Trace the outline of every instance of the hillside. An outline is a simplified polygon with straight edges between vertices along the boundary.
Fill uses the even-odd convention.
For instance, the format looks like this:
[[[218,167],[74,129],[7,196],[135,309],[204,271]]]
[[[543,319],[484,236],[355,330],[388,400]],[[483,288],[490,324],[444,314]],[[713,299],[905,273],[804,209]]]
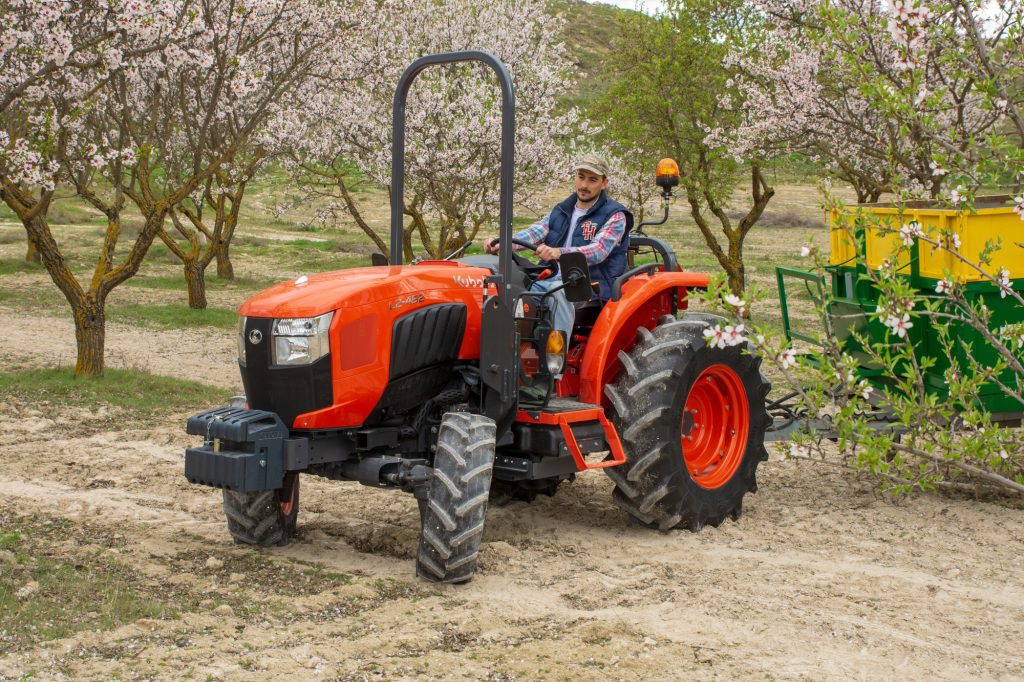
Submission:
[[[577,0],[553,0],[550,4],[552,13],[565,18],[566,22],[563,38],[573,58],[578,74],[578,82],[571,102],[581,106],[602,93],[605,85],[599,77],[604,62],[613,49],[614,41],[618,33],[618,21],[623,17],[636,12],[601,3],[581,2]]]

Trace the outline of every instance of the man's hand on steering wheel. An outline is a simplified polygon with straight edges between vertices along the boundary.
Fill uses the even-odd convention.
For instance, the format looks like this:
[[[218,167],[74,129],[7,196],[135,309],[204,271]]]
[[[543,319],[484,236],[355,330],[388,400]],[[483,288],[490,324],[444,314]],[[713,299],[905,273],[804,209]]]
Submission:
[[[536,251],[537,254],[542,260],[551,262],[559,259],[562,254],[560,249],[541,244],[537,246]]]

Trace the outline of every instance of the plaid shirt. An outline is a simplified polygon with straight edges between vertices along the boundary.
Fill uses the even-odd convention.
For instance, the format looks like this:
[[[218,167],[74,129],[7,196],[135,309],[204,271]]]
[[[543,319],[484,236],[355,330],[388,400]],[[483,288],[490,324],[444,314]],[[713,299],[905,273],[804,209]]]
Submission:
[[[620,211],[614,213],[599,229],[590,243],[583,246],[558,247],[562,253],[575,252],[583,253],[589,266],[602,262],[607,258],[611,251],[621,240],[624,234],[626,226],[625,214]],[[513,238],[528,242],[534,245],[542,244],[549,231],[550,212],[540,220],[513,235]],[[516,251],[524,250],[525,246],[513,245]]]

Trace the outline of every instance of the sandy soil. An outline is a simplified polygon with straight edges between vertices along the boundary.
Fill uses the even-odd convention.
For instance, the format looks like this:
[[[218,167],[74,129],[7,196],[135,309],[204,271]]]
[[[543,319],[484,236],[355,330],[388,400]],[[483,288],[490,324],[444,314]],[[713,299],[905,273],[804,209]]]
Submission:
[[[182,475],[184,414],[144,424],[119,419],[117,414],[18,402],[0,405],[0,427],[8,434],[0,448],[0,492],[9,511],[70,519],[77,530],[56,549],[65,556],[109,556],[139,571],[139,588],[177,590],[196,602],[181,614],[0,652],[0,680],[32,672],[36,679],[262,679],[285,673],[301,679],[675,680],[682,679],[1024,679],[1024,510],[980,500],[919,496],[897,502],[879,499],[869,487],[832,468],[784,460],[777,451],[760,469],[760,492],[748,498],[744,517],[715,529],[658,533],[634,524],[610,500],[610,481],[598,471],[583,475],[552,498],[490,509],[478,577],[466,587],[440,587],[420,581],[412,574],[418,516],[411,498],[305,476],[298,540],[286,548],[257,551],[235,547],[227,534],[217,491],[187,484]],[[237,387],[229,332],[162,332],[109,325],[109,362],[145,367],[151,371]],[[7,364],[49,364],[74,357],[69,322],[0,310],[0,358]]]
[[[411,497],[304,476],[298,538],[286,548],[254,550],[233,546],[226,530],[218,491],[187,484],[182,474],[185,414],[169,414],[145,423],[112,408],[91,411],[16,399],[0,406],[0,426],[7,435],[0,446],[0,518],[69,519],[71,528],[47,540],[50,553],[72,563],[118,564],[132,570],[132,590],[181,607],[179,613],[43,643],[11,645],[0,630],[0,679],[188,679],[261,680],[277,675],[326,680],[728,680],[937,679],[1024,680],[1024,510],[1021,505],[958,497],[879,498],[871,486],[832,467],[785,460],[777,449],[759,471],[760,492],[747,498],[742,519],[697,533],[651,531],[630,521],[611,501],[611,483],[601,472],[588,472],[550,498],[489,509],[478,576],[465,587],[440,587],[415,579],[413,565],[419,518]],[[107,323],[107,366],[138,368],[240,391],[232,332],[215,330],[163,331]],[[0,309],[0,367],[70,365],[75,357],[73,326],[65,315],[29,314],[11,304]],[[782,205],[810,221],[819,216],[814,189],[796,188]],[[780,236],[765,231],[748,245],[767,264],[753,276],[767,281]],[[5,276],[4,287],[30,296],[53,288],[44,275]],[[119,288],[114,296],[135,303],[158,303],[173,294],[158,290]],[[701,253],[700,239],[686,226],[667,232],[685,252]],[[212,306],[235,307],[238,292],[210,292]],[[786,247],[794,251],[815,228],[787,231]],[[289,275],[240,262],[245,276]],[[0,246],[0,256],[16,257],[23,247],[14,242]],[[21,570],[0,554],[0,572]]]

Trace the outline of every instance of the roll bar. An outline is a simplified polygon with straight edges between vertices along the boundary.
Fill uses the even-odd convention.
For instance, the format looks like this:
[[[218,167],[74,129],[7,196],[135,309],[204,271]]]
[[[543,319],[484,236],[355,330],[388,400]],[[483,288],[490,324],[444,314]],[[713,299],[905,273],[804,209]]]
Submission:
[[[515,117],[515,103],[513,86],[510,74],[504,64],[491,54],[483,51],[462,51],[424,56],[412,63],[401,76],[393,100],[392,174],[391,187],[391,264],[401,266],[403,255],[404,191],[405,166],[404,161],[405,143],[406,104],[408,92],[415,78],[429,66],[468,61],[479,61],[489,66],[497,75],[502,93],[501,165],[499,223],[499,238],[504,245],[510,244],[512,232],[512,217]],[[499,275],[504,283],[499,294],[508,305],[510,294],[505,277],[511,266],[511,248],[501,248],[499,255]]]

